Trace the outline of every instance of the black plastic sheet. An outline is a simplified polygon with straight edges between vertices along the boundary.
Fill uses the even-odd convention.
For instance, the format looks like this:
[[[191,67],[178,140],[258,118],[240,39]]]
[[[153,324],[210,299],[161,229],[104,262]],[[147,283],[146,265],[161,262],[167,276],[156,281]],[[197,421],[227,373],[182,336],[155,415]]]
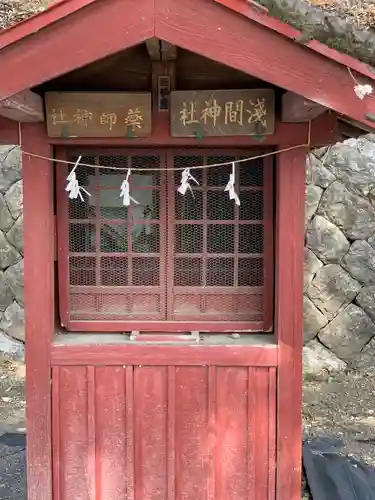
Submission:
[[[303,463],[309,488],[311,492],[313,500],[375,500],[375,469],[370,468],[365,464],[353,458],[340,455],[339,452],[342,445],[342,441],[329,438],[319,438],[303,443]]]

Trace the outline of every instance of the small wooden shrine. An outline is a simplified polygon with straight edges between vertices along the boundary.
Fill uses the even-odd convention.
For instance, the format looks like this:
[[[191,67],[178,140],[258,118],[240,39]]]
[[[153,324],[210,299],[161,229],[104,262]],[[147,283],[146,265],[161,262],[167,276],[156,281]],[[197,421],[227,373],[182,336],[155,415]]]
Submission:
[[[356,96],[355,85],[371,85],[375,75],[364,64],[315,42],[297,43],[297,31],[241,0],[62,0],[37,16],[0,33],[0,138],[3,143],[20,144],[23,153],[27,394],[28,500],[294,500],[300,499],[301,447],[301,377],[305,162],[309,149],[337,141],[340,117],[371,128],[375,100]]]

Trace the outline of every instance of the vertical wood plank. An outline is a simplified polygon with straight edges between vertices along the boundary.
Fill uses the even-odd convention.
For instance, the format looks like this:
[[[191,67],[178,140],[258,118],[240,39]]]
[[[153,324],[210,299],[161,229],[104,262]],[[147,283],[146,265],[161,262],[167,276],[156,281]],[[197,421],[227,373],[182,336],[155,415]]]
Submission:
[[[125,370],[122,366],[116,367],[107,366],[103,367],[96,367],[95,371],[96,389],[96,437],[97,469],[97,495],[100,500],[126,500],[126,484],[124,480],[127,474],[126,465],[126,433],[125,410],[126,406]]]
[[[255,466],[254,470],[255,480],[255,490],[253,496],[254,500],[263,500],[268,498],[269,462],[269,372],[268,368],[260,368],[256,367],[251,369],[253,373],[253,381],[252,390],[255,395],[255,405],[253,411],[256,429],[254,438]]]
[[[167,400],[168,410],[167,433],[167,451],[168,455],[167,482],[167,496],[168,500],[175,500],[175,481],[176,479],[175,474],[176,446],[175,433],[176,411],[176,395],[175,372],[176,368],[173,366],[168,366],[168,395]]]
[[[268,461],[269,465],[268,467],[269,471],[268,484],[268,500],[275,500],[276,472],[276,382],[276,368],[269,368],[269,379],[268,402],[268,430],[269,440],[268,455],[269,453]]]
[[[88,441],[87,446],[88,450],[88,496],[90,500],[96,500],[96,476],[97,478],[96,469],[96,423],[95,400],[95,393],[96,389],[95,384],[95,366],[87,366],[87,417]]]
[[[126,500],[134,500],[134,490],[135,486],[134,473],[134,404],[134,385],[133,366],[126,366],[125,370],[126,390],[126,463],[126,474],[125,478],[126,490]]]
[[[96,490],[99,500],[124,500],[126,496],[126,485],[124,479],[126,474],[125,411],[125,369],[121,366],[99,366],[95,369],[96,403],[96,433],[97,477]]]
[[[135,426],[135,476],[136,480],[135,489],[135,496],[137,500],[165,500],[167,493],[167,368],[155,366],[136,366],[134,370],[134,406],[135,412],[134,416]]]
[[[216,395],[217,403],[216,432],[217,442],[217,485],[215,499],[220,500],[232,500],[245,499],[247,495],[247,470],[248,448],[247,444],[248,424],[247,406],[248,372],[247,367],[217,367]]]
[[[264,258],[264,307],[264,331],[272,331],[274,318],[274,184],[274,173],[273,166],[274,156],[263,158],[264,172],[264,187],[263,191],[264,201]]]
[[[89,471],[88,420],[87,416],[88,404],[88,392],[87,367],[75,367],[60,367],[60,424],[62,475],[61,476],[61,500],[91,500],[89,493]]]
[[[59,319],[61,326],[66,327],[69,320],[69,199],[65,190],[67,177],[69,169],[68,165],[61,163],[57,163],[56,168],[56,199],[57,251],[58,267]],[[63,148],[56,148],[56,158],[65,161],[69,160],[67,150]]]
[[[207,444],[208,463],[207,494],[207,500],[216,500],[216,490],[217,468],[218,463],[217,460],[217,419],[216,415],[217,407],[217,389],[216,385],[217,379],[217,368],[211,365],[208,369],[208,407],[207,411],[208,415]]]
[[[26,356],[26,397],[27,443],[27,482],[28,500],[52,500],[51,397],[50,344],[54,329],[55,316],[54,297],[54,237],[53,168],[51,162],[39,158],[23,155],[22,160],[24,219],[24,238],[25,264],[24,273]],[[22,147],[27,151],[46,157],[52,157],[52,149],[48,143],[44,123],[38,124],[22,124]]]
[[[305,150],[301,148],[279,154],[277,160],[276,259],[276,286],[275,329],[279,346],[278,392],[277,411],[278,416],[277,429],[277,500],[296,500],[300,498],[301,464],[301,436],[302,354],[302,319],[304,240],[305,180]]]
[[[255,377],[254,368],[249,367],[247,370],[248,374],[247,395],[248,400],[247,407],[247,500],[254,500],[254,494],[256,487],[255,467],[256,453],[255,443],[256,441],[256,422],[254,409],[257,403],[256,394],[254,390],[254,381]]]
[[[61,451],[60,442],[60,371],[60,367],[53,367],[52,370],[52,466],[53,488],[53,500],[60,500],[61,496],[61,473],[62,475],[60,456]]]
[[[204,367],[176,367],[176,493],[176,498],[180,500],[207,500],[207,473],[208,467],[207,448],[205,444],[207,437],[207,407],[208,385],[208,369]]]

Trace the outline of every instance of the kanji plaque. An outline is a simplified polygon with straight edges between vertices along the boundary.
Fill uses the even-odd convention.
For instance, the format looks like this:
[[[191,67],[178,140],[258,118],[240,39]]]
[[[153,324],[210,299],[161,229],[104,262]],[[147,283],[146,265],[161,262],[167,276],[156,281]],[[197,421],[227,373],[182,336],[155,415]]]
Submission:
[[[128,93],[106,92],[101,93],[87,92],[47,92],[45,98],[48,136],[53,137],[142,137],[151,135],[151,93]]]
[[[175,137],[208,136],[270,135],[274,134],[275,122],[275,104],[274,91],[269,89],[262,90],[227,90],[205,91],[172,91],[171,96],[171,135]]]

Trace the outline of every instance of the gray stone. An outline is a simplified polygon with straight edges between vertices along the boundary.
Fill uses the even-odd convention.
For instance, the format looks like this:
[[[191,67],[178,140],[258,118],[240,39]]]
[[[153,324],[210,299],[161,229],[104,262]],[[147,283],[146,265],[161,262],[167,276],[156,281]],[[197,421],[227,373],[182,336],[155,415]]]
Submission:
[[[23,209],[23,184],[21,179],[13,184],[5,194],[5,200],[8,206],[12,216],[14,219],[18,219],[22,213]]]
[[[370,285],[361,289],[359,293],[356,298],[356,302],[370,317],[375,322],[375,285]]]
[[[2,271],[0,271],[0,311],[4,311],[13,301],[14,299],[13,294],[9,285]]]
[[[14,224],[11,228],[6,235],[7,240],[19,251],[22,256],[23,254],[24,247],[23,234],[23,215],[21,215]]]
[[[372,205],[375,206],[375,186],[374,189],[373,187],[367,196]]]
[[[14,222],[8,207],[5,201],[4,197],[0,192],[0,230],[6,231],[11,227]]]
[[[0,355],[5,358],[13,359],[19,361],[24,361],[25,355],[25,348],[23,343],[10,338],[2,332],[0,332]]]
[[[0,330],[4,331],[7,335],[11,337],[21,341],[25,341],[24,313],[24,311],[15,300],[5,311],[2,318],[0,322]]]
[[[322,267],[323,267],[323,263],[319,260],[313,252],[307,248],[305,248],[304,271],[304,284],[305,288],[310,284],[317,271]]]
[[[342,231],[322,216],[316,215],[309,224],[306,235],[307,247],[311,250],[325,263],[334,262],[339,262],[343,256],[347,253],[350,245]]]
[[[375,248],[375,234],[373,235],[369,238],[368,237],[367,241],[373,248]]]
[[[348,365],[314,339],[303,347],[303,373],[306,375],[312,375],[316,376],[325,373],[332,374],[341,372],[345,370]]]
[[[329,146],[325,146],[318,148],[314,149],[310,154],[312,155],[310,156],[316,157],[316,158],[321,160],[325,158],[323,157],[326,157],[332,146],[330,144]]]
[[[19,305],[24,306],[24,260],[21,261],[10,267],[4,272],[5,281],[9,284],[10,289]]]
[[[327,324],[328,320],[316,307],[308,297],[304,295],[303,300],[303,337],[304,343],[306,343],[313,339],[323,327]]]
[[[351,361],[352,367],[365,373],[371,376],[375,376],[375,362],[374,364],[375,356],[375,336],[362,350],[361,352],[354,355]]]
[[[322,194],[323,190],[319,187],[309,183],[306,187],[305,216],[305,225],[312,218],[316,211],[318,207]]]
[[[355,354],[359,353],[367,343],[375,334],[375,325],[367,314],[359,307],[351,303],[344,309],[325,327],[320,331],[318,335],[321,342],[335,353],[339,357],[348,361]]]
[[[365,138],[354,139],[354,137],[332,147],[327,157],[327,163],[331,172],[348,187],[352,191],[358,194],[367,196],[371,190],[375,187],[375,144]]]
[[[317,308],[330,320],[337,314],[339,310],[350,303],[358,293],[361,287],[359,283],[353,278],[337,264],[331,264],[325,266],[318,271],[316,276],[307,290],[307,294]]]
[[[4,193],[15,182],[21,179],[21,157],[20,150],[18,146],[0,146],[0,192]]]
[[[21,260],[21,255],[17,251],[7,240],[2,231],[0,231],[0,269],[5,269],[10,266]]]
[[[375,231],[375,211],[371,203],[362,197],[352,193],[341,183],[336,181],[331,184],[326,190],[322,196],[319,204],[318,213],[340,228],[346,236],[352,239],[366,239],[372,235]]]
[[[375,249],[365,241],[358,240],[358,241],[353,242],[348,252],[342,260],[342,266],[357,280],[361,283],[367,285],[375,283]]]
[[[316,152],[312,153],[314,154],[310,154],[307,160],[307,181],[316,185],[322,188],[326,188],[335,180],[335,176],[329,171],[320,159],[316,157]],[[324,160],[324,153],[322,155]]]

